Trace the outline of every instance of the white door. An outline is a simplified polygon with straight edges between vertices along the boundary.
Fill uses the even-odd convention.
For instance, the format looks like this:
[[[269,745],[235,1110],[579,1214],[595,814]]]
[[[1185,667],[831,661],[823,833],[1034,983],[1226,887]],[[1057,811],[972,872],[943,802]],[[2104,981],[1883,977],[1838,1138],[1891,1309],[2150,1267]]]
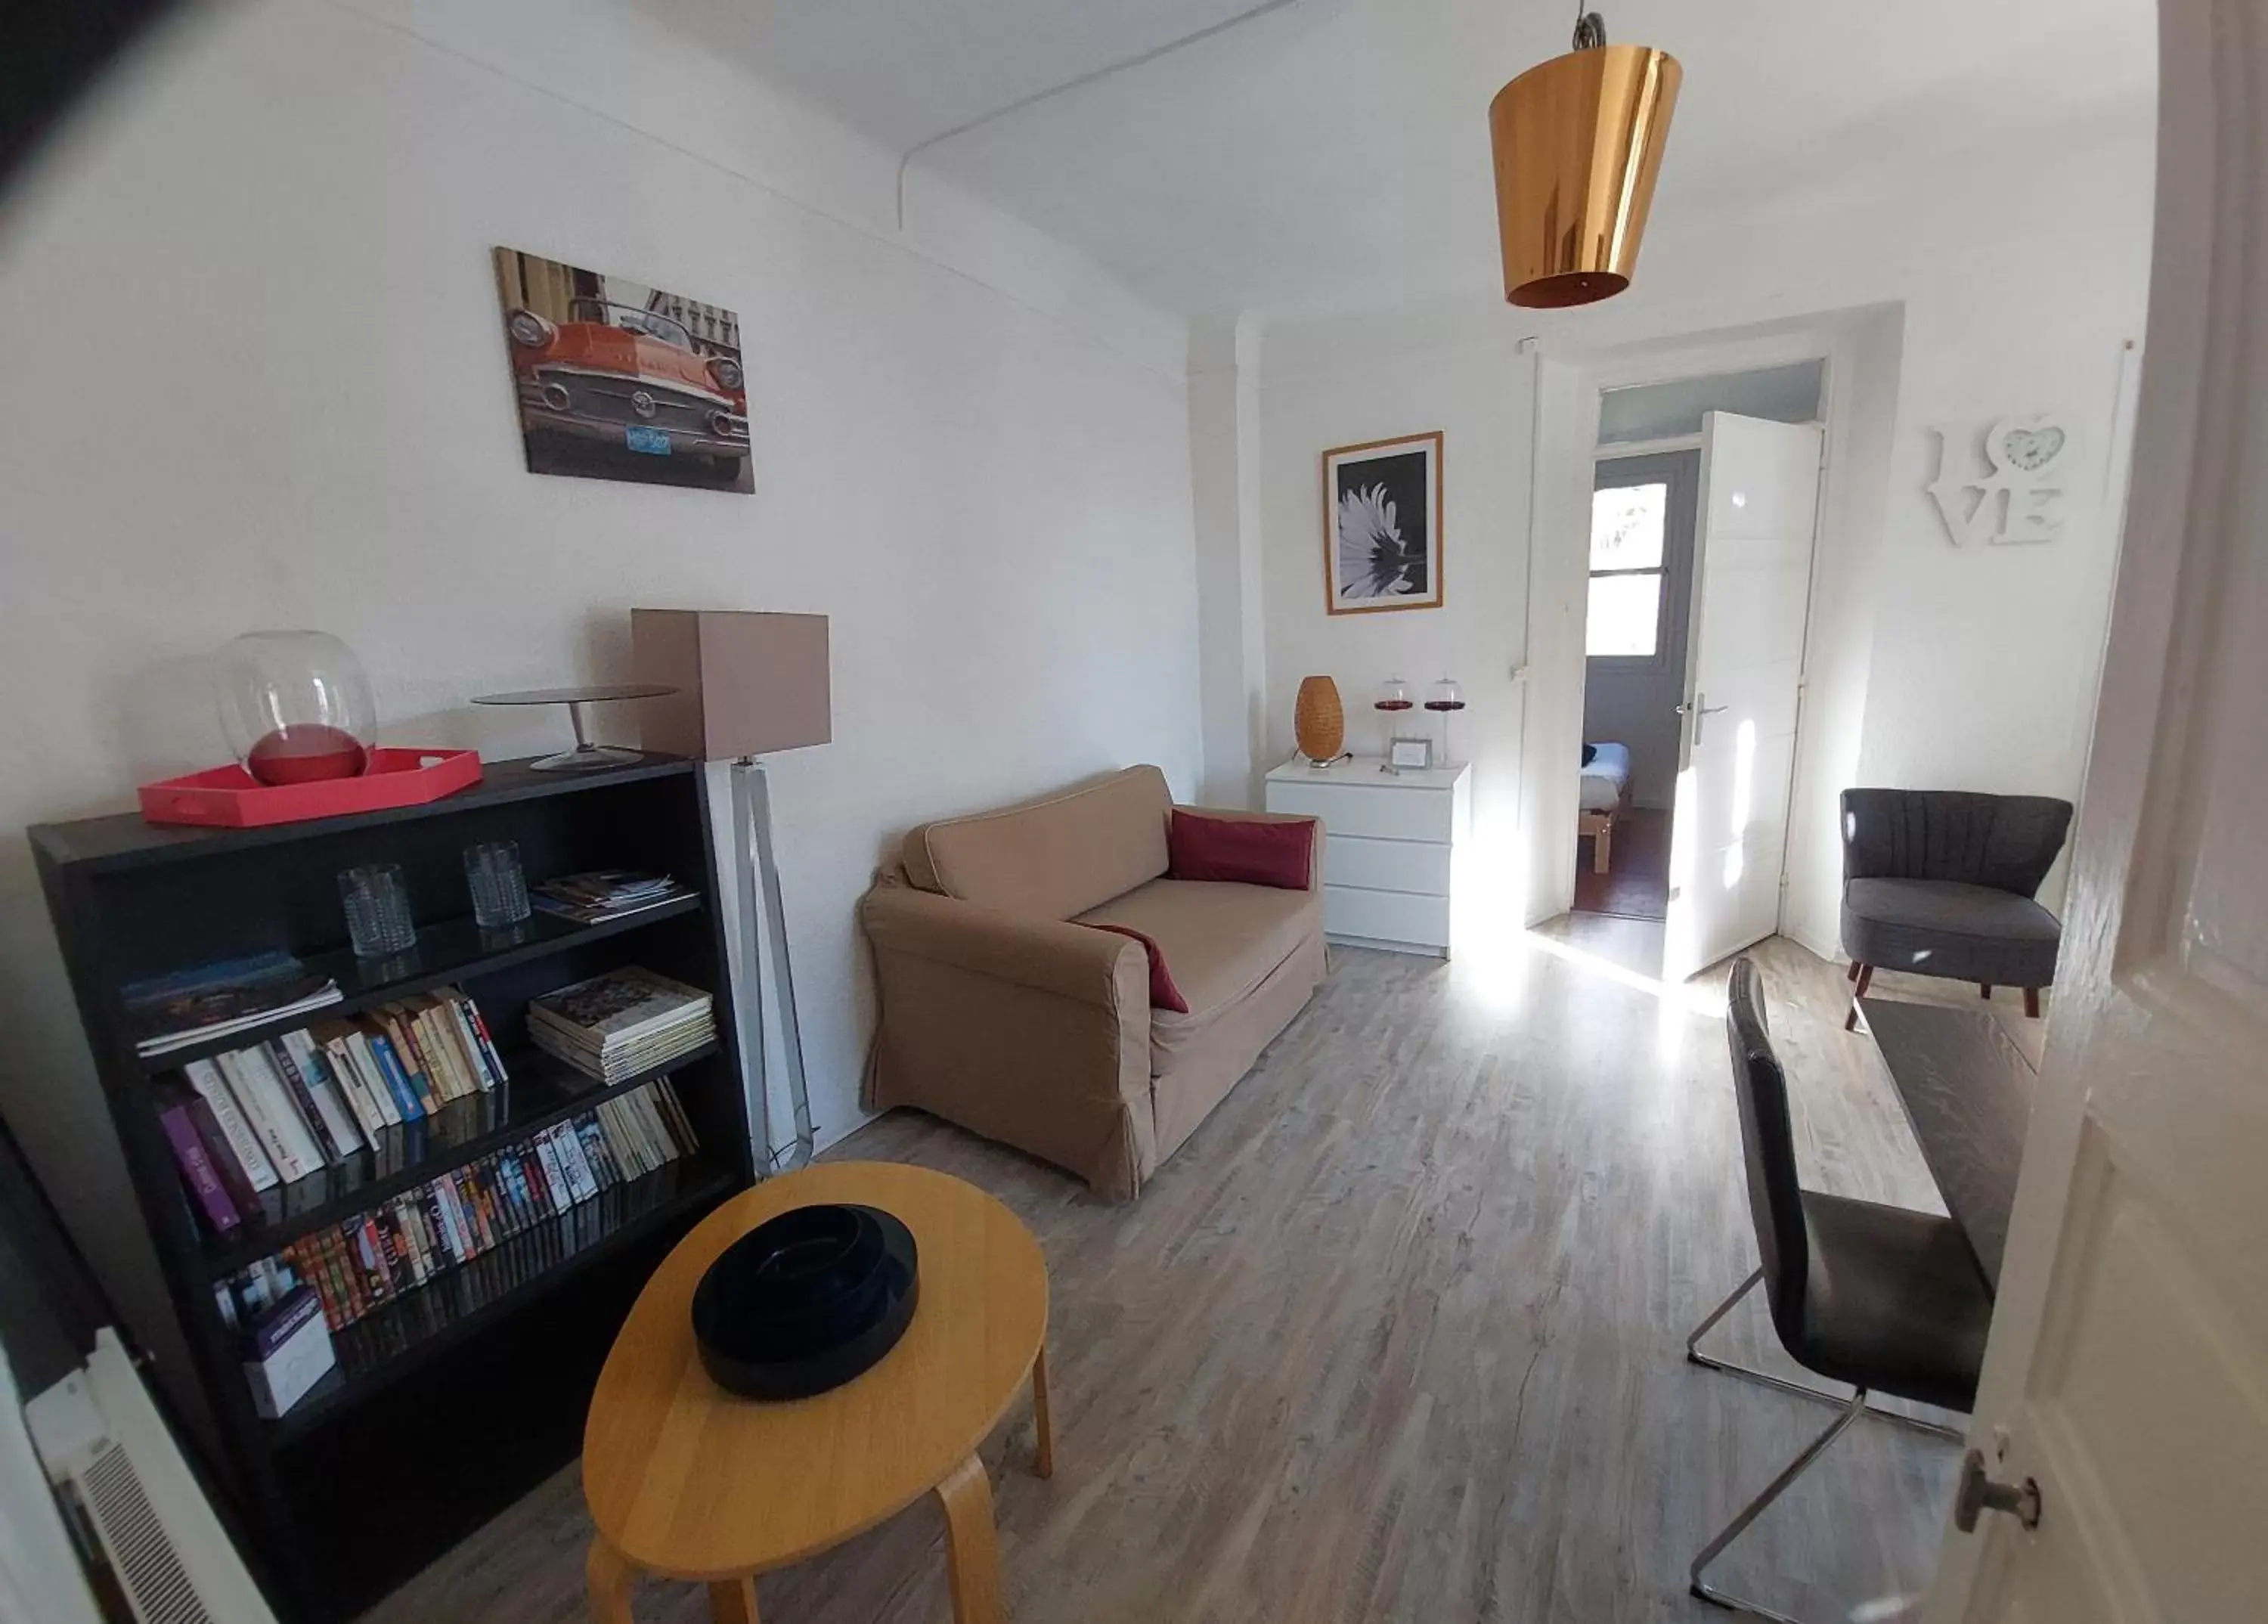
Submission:
[[[1664,978],[1674,982],[1776,931],[1787,829],[1823,431],[1712,411],[1704,416],[1693,614],[1680,770],[1675,800]]]
[[[2259,520],[2268,491],[2268,282],[2259,158],[2268,148],[2268,40],[2250,4],[2167,0],[2161,10],[2158,218],[2144,375],[2125,534],[2050,1027],[1970,1443],[1993,1480],[2039,1488],[2037,1527],[1989,1511],[1972,1533],[1950,1532],[1926,1616],[1933,1624],[1988,1620],[2215,1624],[2268,1617],[2268,552]]]

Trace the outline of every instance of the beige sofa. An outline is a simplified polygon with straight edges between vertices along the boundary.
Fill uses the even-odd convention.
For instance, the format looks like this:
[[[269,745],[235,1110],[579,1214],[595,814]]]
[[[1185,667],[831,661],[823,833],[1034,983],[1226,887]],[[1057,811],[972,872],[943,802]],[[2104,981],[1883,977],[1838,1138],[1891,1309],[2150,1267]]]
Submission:
[[[1308,999],[1325,972],[1319,825],[1306,890],[1167,878],[1171,796],[1161,771],[1144,765],[1036,803],[924,825],[905,837],[902,873],[886,874],[861,902],[861,919],[876,956],[880,1022],[866,1093],[870,1109],[916,1106],[1071,1170],[1108,1197],[1129,1200],[1224,1097]],[[1101,921],[1130,927],[1156,941],[1189,1013],[1152,1008],[1147,952],[1138,940],[1088,926]],[[1206,809],[1208,816],[1283,822],[1314,820]]]

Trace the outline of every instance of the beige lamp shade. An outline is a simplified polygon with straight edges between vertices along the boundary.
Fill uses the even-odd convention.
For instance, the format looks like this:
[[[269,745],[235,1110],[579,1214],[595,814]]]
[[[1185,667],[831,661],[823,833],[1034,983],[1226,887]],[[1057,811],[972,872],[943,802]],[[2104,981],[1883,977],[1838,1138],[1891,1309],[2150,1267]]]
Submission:
[[[1504,86],[1491,105],[1490,118],[1505,289],[1511,304],[1534,307],[1562,307],[1595,302],[1624,290],[1632,277],[1682,76],[1679,63],[1660,50],[1636,45],[1601,45],[1580,48],[1537,65]]]
[[[640,703],[641,743],[647,749],[707,760],[729,760],[830,742],[831,738],[828,624],[826,616],[752,611],[632,609],[633,665],[638,682],[675,688],[675,693]]]

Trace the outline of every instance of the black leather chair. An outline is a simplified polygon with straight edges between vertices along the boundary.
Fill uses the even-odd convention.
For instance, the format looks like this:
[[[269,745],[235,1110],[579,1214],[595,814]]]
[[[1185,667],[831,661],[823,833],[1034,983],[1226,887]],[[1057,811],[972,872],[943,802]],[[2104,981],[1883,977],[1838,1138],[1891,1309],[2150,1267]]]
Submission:
[[[1855,787],[1840,796],[1845,879],[1841,914],[1842,943],[1856,987],[1845,1030],[1856,1025],[1857,998],[1866,993],[1876,967],[1978,984],[1988,999],[1995,984],[2022,989],[2026,1015],[2039,1015],[2038,990],[2051,985],[2059,945],[2059,922],[2032,898],[2064,845],[2073,813],[2072,803],[2050,797]]]
[[[1749,1200],[1762,1262],[1757,1269],[1697,1326],[1687,1341],[1689,1359],[1791,1392],[1842,1406],[1840,1415],[1695,1556],[1689,1574],[1694,1595],[1731,1609],[1793,1624],[1788,1615],[1715,1590],[1704,1583],[1704,1570],[1864,1412],[1873,1391],[1963,1414],[1972,1409],[1992,1310],[1990,1291],[1964,1236],[1951,1219],[1801,1189],[1799,1183],[1785,1076],[1771,1047],[1756,966],[1744,956],[1733,964],[1727,1025]],[[1778,1338],[1793,1360],[1819,1376],[1855,1388],[1849,1399],[1699,1353],[1698,1343],[1747,1294],[1762,1283]],[[1874,1415],[1959,1442],[1960,1431],[1875,1408]]]

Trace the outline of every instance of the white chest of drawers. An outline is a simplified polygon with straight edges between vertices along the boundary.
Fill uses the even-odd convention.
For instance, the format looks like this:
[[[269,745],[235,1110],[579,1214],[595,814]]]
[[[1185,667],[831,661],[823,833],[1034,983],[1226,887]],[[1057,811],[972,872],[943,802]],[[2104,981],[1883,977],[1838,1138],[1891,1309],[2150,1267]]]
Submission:
[[[1328,841],[1324,866],[1326,933],[1330,938],[1355,944],[1447,956],[1457,849],[1466,839],[1469,823],[1469,765],[1462,764],[1397,774],[1381,771],[1379,757],[1357,757],[1319,770],[1296,759],[1269,771],[1265,782],[1266,808],[1272,812],[1311,815],[1322,819]]]

